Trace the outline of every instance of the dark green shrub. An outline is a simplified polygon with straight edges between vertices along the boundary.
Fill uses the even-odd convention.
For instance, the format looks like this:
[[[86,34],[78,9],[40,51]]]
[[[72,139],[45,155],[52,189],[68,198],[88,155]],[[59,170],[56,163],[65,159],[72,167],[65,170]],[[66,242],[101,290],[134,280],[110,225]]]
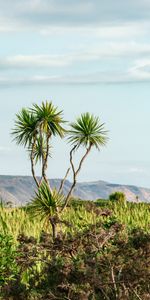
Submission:
[[[71,207],[78,210],[80,206],[81,208],[82,206],[86,208],[87,207],[92,206],[90,207],[95,207],[95,203],[93,201],[89,200],[84,200],[76,198],[72,198],[69,203],[68,207]]]
[[[111,194],[110,193],[109,200],[112,201],[118,202],[124,204],[126,203],[126,198],[124,193],[122,192],[115,192]]]
[[[105,207],[109,206],[108,205],[108,200],[104,199],[98,199],[94,202],[96,206]]]

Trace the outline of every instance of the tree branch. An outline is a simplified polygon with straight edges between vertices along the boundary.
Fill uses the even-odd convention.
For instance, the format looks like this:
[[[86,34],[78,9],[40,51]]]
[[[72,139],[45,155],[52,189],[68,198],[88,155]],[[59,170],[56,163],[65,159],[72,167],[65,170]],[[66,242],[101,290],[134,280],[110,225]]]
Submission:
[[[67,171],[64,178],[61,180],[61,182],[58,192],[59,193],[62,191],[64,184],[68,175],[70,171],[70,166],[67,170]]]
[[[93,144],[90,144],[86,151],[86,152],[82,158],[81,159],[78,167],[76,171],[75,172],[74,162],[73,164],[73,159],[72,155],[74,150],[75,150],[77,146],[76,144],[70,152],[70,163],[72,168],[73,174],[73,182],[69,191],[66,197],[65,203],[64,204],[61,210],[61,212],[65,209],[68,204],[69,201],[73,191],[76,185],[77,180],[77,176],[81,169],[83,163],[85,159],[89,153],[91,149],[92,145]]]
[[[86,151],[85,155],[83,156],[79,164],[78,168],[75,173],[76,177],[77,176],[81,169],[83,163],[85,159],[90,151],[92,147],[92,144],[90,144]]]

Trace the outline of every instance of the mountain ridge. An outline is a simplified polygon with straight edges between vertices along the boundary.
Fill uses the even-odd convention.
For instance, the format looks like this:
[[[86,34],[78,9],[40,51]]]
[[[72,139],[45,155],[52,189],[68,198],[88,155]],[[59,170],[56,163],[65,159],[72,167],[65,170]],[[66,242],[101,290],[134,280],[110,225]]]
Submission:
[[[82,182],[77,183],[76,187],[74,191],[74,196],[75,196],[84,200],[94,200],[100,198],[104,199],[108,199],[109,195],[113,192],[120,191],[124,192],[129,202],[130,201],[137,201],[138,196],[139,201],[150,202],[150,190],[149,188],[134,186],[136,185],[128,185],[113,183],[101,180],[96,180],[98,181]],[[34,194],[36,187],[33,179],[31,176],[11,175],[0,175],[0,197],[4,203],[11,202],[13,206],[25,205],[27,203],[31,200]],[[53,187],[59,188],[61,180],[60,178],[56,178],[50,180],[52,188]],[[63,191],[66,195],[72,183],[68,180],[66,180]]]

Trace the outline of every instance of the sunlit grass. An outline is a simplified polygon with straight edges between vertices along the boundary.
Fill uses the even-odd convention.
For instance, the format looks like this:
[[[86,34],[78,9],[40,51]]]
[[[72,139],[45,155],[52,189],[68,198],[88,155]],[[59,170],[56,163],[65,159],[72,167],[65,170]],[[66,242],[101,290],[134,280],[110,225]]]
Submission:
[[[11,234],[16,241],[18,236],[18,235],[23,233],[28,236],[32,236],[38,239],[39,238],[43,229],[49,233],[51,229],[49,225],[49,227],[44,227],[44,223],[40,220],[40,216],[34,218],[29,214],[25,208],[8,208],[0,207],[0,231]],[[125,224],[128,230],[135,228],[140,228],[147,232],[150,232],[150,204],[142,203],[131,203],[127,202],[124,206],[118,203],[107,201],[106,202],[105,208],[109,208],[112,212],[112,216],[106,218],[108,221],[114,218],[120,223]],[[82,205],[75,209],[72,207],[69,208],[63,213],[62,218],[72,225],[68,227],[64,225],[60,226],[60,228],[64,233],[67,232],[73,233],[82,231],[85,228],[90,224],[94,224],[98,221],[103,220],[105,218],[97,216],[93,211],[87,211],[83,205]],[[103,209],[103,207],[100,208]]]
[[[144,203],[131,203],[129,202],[124,205],[120,205],[119,203],[109,203],[110,210],[111,208],[113,212],[113,214],[117,219],[119,221],[124,224],[130,229],[138,227],[148,232],[149,230],[150,232],[150,204]]]

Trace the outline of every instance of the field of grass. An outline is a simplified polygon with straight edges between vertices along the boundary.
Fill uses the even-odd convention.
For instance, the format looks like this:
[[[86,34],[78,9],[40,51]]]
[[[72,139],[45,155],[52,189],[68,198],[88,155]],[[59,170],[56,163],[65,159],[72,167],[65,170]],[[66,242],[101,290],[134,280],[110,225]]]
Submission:
[[[90,224],[94,224],[99,221],[105,219],[105,217],[101,217],[95,207],[102,209],[111,209],[112,215],[107,217],[107,221],[108,223],[115,219],[122,224],[126,225],[127,229],[131,230],[134,228],[138,228],[142,229],[146,232],[150,232],[150,204],[144,203],[132,203],[128,202],[124,205],[116,202],[112,202],[105,200],[99,201],[98,200],[94,206],[92,202],[85,202],[88,209],[86,209],[83,201],[80,202],[66,210],[66,211],[63,215],[63,219],[66,220],[72,224],[72,227],[68,229],[68,228],[63,227],[64,231],[68,230],[72,233],[82,230]],[[0,206],[0,231],[7,233],[13,236],[16,241],[18,235],[23,233],[27,236],[32,236],[38,239],[43,229],[48,233],[50,229],[43,225],[45,224],[40,220],[40,216],[35,218],[31,217],[25,208],[7,208]]]
[[[0,207],[0,279],[1,294],[0,299],[35,299],[101,300],[119,300],[128,299],[133,300],[140,299],[145,300],[150,298],[150,204],[142,203],[122,203],[113,201],[99,200],[95,202],[74,200],[71,205],[67,208],[62,217],[66,224],[59,224],[58,229],[59,235],[56,242],[52,242],[51,235],[51,228],[49,227],[40,220],[40,216],[32,218],[27,209],[28,208],[12,208]]]

